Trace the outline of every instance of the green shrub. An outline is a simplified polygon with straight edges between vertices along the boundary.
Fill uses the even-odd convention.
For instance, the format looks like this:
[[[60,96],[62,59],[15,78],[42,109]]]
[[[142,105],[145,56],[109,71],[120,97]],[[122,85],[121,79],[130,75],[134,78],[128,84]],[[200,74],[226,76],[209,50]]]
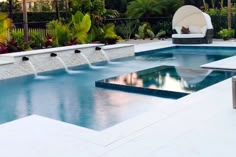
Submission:
[[[44,32],[35,31],[31,31],[29,34],[30,46],[32,49],[39,49],[43,47],[43,36],[44,35],[40,34]]]
[[[11,38],[7,43],[8,51],[11,52],[15,52],[27,50],[31,50],[32,48],[30,47],[31,43],[31,41],[25,42],[24,39],[24,35],[22,30],[14,30],[11,34]]]
[[[138,39],[145,39],[146,37],[150,37],[150,39],[156,38],[155,37],[155,35],[152,30],[148,23],[144,23],[138,27],[138,31],[135,35],[135,38]]]
[[[50,21],[47,25],[47,28],[53,37],[54,38],[53,43],[54,41],[53,45],[56,46],[63,46],[67,45],[67,44],[71,39],[70,30],[69,32],[69,27],[65,24],[64,24],[61,22],[56,20],[52,20],[54,21]]]
[[[7,14],[5,13],[1,13],[0,11],[0,43],[4,43],[5,44],[7,40],[8,29],[10,28],[11,24],[11,23],[10,19],[9,19]]]
[[[222,29],[222,30],[218,32],[218,34],[223,40],[227,40],[234,37],[234,35],[235,31],[231,29]]]
[[[11,35],[15,42],[19,45],[23,45],[24,41],[24,35],[23,30],[15,30],[11,32]]]
[[[159,39],[166,37],[166,31],[162,30],[161,30],[157,33],[156,37]]]
[[[116,29],[117,34],[121,36],[121,37],[125,39],[129,39],[133,36],[135,31],[137,30],[137,26],[139,25],[139,20],[127,20],[127,21],[119,25],[116,25],[115,29]]]

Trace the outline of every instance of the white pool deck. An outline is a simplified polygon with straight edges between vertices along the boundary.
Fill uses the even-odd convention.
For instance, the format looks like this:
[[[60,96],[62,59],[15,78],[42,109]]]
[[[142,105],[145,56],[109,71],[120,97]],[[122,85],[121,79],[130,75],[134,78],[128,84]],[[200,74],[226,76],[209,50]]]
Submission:
[[[159,99],[155,97],[151,97],[146,101],[137,101],[137,103],[156,103],[156,108],[153,110],[140,115],[107,129],[100,131],[94,131],[58,121],[35,115],[0,125],[0,156],[3,157],[132,157],[224,157],[222,156],[232,157],[236,157],[236,110],[232,109],[232,95],[231,78],[215,85],[177,100]],[[135,46],[135,52],[165,47],[172,46],[171,41],[152,41],[149,43],[140,43]],[[236,57],[232,57],[219,62],[209,64],[208,66],[228,68],[236,68]],[[206,46],[236,46],[236,41],[231,41],[223,42],[215,40],[214,44]],[[136,41],[129,41],[129,43],[139,43]]]

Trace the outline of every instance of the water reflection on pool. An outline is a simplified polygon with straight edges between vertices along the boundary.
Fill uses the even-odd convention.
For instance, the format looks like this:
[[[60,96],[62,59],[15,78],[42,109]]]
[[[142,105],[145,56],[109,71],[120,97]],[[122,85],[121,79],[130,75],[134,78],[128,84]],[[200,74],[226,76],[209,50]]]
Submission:
[[[122,75],[115,77],[110,78],[99,81],[96,82],[96,86],[101,87],[120,90],[124,91],[140,93],[151,95],[167,97],[178,98],[184,96],[188,94],[202,89],[219,82],[233,76],[234,74],[233,72],[223,71],[215,71],[207,69],[197,68],[192,68],[168,66],[162,66],[158,67],[131,73]]]

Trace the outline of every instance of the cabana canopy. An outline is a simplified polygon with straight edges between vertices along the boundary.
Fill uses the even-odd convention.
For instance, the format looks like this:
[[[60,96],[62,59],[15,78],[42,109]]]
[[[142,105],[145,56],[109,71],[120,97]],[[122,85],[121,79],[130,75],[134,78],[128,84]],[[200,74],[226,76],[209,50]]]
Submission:
[[[173,17],[172,24],[172,29],[176,31],[178,33],[172,35],[173,43],[182,44],[204,43],[210,43],[212,42],[213,32],[213,27],[212,25],[210,16],[199,9],[197,7],[189,5],[184,5],[186,6],[183,6],[177,10]],[[189,28],[190,32],[187,35],[182,33],[181,30],[182,27]],[[193,39],[194,40],[189,40],[189,39]]]
[[[172,23],[172,27],[175,28],[177,26],[181,26],[179,27],[185,26],[183,27],[197,26],[201,27],[205,26],[209,29],[211,29],[213,28],[210,17],[209,15],[203,12],[199,9],[195,7],[190,5],[186,5],[178,9],[174,15]]]

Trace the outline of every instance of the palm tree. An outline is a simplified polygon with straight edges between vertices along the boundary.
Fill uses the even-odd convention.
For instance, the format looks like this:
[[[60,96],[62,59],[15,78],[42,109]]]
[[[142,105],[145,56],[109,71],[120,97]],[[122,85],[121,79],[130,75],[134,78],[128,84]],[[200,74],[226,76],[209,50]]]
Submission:
[[[26,4],[26,0],[24,0],[22,1],[23,7],[23,17],[24,31],[24,39],[26,43],[28,40],[28,24],[27,11]]]
[[[231,22],[232,18],[231,14],[232,12],[231,7],[232,3],[231,5],[231,0],[226,1],[228,2],[228,29],[231,29],[231,24],[232,26]]]
[[[164,6],[162,5],[163,1],[157,0],[134,0],[129,3],[127,9],[127,13],[129,17],[141,18],[142,17],[149,17],[154,14],[154,15],[159,14],[161,14],[163,10]]]
[[[184,1],[182,0],[160,0],[162,1],[163,9],[163,15],[166,16],[173,15],[179,7],[181,7],[184,3]]]

